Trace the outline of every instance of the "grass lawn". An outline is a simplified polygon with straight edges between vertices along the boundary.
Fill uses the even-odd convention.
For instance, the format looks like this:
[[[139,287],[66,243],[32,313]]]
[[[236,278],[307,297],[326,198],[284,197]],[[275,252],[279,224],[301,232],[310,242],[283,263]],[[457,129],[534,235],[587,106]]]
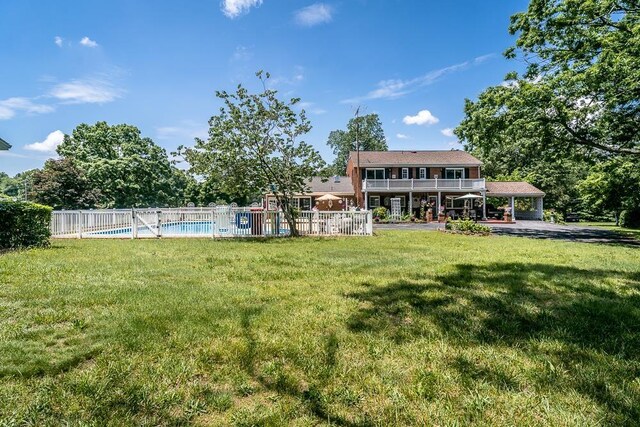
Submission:
[[[620,227],[615,225],[615,222],[580,222],[579,225],[584,226],[591,226],[601,228],[618,232],[637,239],[640,239],[640,229],[632,229]]]
[[[314,239],[254,241],[174,240],[81,240],[55,241],[52,248],[0,255],[0,424],[55,425],[66,423],[74,425],[348,425],[636,425],[640,419],[640,250],[626,247],[507,237],[474,237],[422,231],[382,231],[372,238]]]

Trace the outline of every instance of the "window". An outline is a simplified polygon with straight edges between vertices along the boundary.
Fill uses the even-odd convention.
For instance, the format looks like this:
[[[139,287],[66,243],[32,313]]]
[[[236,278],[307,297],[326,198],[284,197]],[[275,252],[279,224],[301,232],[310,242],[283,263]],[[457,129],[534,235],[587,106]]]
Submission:
[[[461,200],[456,198],[459,196],[446,196],[446,203],[445,205],[447,209],[449,209],[464,208],[464,199]]]
[[[303,198],[298,198],[298,206],[300,210],[307,211],[311,210],[311,198],[309,197],[301,197]]]
[[[407,168],[402,168],[401,174],[401,178],[404,179],[409,179],[409,169]]]
[[[366,169],[366,179],[385,179],[385,169]]]
[[[381,206],[380,205],[380,196],[369,196],[369,208],[373,208]]]
[[[448,179],[464,179],[464,168],[447,168],[445,171],[445,178]]]
[[[419,171],[419,179],[427,179],[426,174],[426,168],[420,168]]]

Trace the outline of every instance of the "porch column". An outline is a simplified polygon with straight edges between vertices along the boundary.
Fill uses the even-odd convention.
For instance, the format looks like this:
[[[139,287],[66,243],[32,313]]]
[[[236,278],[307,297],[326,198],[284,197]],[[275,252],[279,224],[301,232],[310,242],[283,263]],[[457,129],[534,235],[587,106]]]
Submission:
[[[369,192],[365,191],[364,196],[364,210],[368,210],[368,193]]]
[[[412,192],[409,192],[409,205],[408,203],[409,208],[409,212],[411,215],[413,210],[412,199]]]
[[[440,190],[437,194],[436,209],[436,214],[435,212],[436,218],[440,211],[441,198],[441,194]]]
[[[511,196],[511,203],[512,221],[516,222],[515,207],[515,197],[513,196]]]
[[[543,220],[543,197],[539,197],[537,198],[536,209],[536,215],[538,220]]]
[[[483,200],[482,218],[482,220],[487,220],[486,213],[486,191],[484,191],[482,192]]]

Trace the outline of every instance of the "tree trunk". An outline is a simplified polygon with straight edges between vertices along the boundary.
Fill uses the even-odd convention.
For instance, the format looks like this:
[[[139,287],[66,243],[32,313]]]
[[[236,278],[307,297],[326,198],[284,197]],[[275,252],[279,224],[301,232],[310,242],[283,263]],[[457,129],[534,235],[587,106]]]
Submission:
[[[288,203],[289,198],[287,198],[285,193],[284,198],[283,198],[276,194],[276,199],[289,226],[290,234],[291,237],[297,237],[299,236],[295,214],[293,207]]]
[[[290,236],[293,237],[298,237],[299,235],[297,227],[297,220],[295,216],[295,214],[291,206],[287,204],[287,205],[284,210],[283,208],[283,213],[288,224],[289,224]]]

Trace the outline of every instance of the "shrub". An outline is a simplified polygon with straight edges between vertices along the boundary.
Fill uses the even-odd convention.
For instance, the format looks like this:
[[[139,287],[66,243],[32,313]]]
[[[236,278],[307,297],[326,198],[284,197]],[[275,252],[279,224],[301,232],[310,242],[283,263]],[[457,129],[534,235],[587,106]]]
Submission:
[[[18,202],[0,199],[0,249],[15,249],[33,247],[44,247],[49,245],[50,230],[49,227],[52,209],[47,206],[26,202]]]
[[[548,209],[550,210],[544,210],[543,213],[543,220],[546,222],[551,222],[551,218],[553,215],[554,219],[554,223],[564,223],[564,218],[561,212],[556,211],[552,209]]]
[[[468,234],[474,234],[487,235],[491,233],[491,227],[481,224],[479,224],[471,220],[460,219],[455,221],[447,220],[445,225],[445,229],[454,232]]]
[[[382,206],[380,206],[373,209],[372,214],[373,218],[378,218],[382,220],[387,219],[388,215],[388,212],[386,208]]]
[[[620,226],[627,228],[640,228],[640,207],[638,207],[633,209],[623,210],[620,215]]]

